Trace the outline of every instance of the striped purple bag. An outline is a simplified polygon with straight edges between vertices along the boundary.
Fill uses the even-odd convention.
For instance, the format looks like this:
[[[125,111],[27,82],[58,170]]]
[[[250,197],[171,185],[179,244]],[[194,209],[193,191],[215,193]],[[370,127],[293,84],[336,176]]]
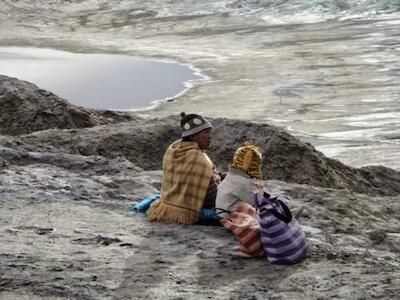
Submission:
[[[269,262],[273,263],[288,264],[294,264],[300,261],[305,255],[308,248],[308,243],[304,233],[296,219],[292,215],[288,207],[280,200],[276,198],[272,198],[266,192],[260,202],[258,198],[258,193],[255,193],[255,206],[257,209],[261,232],[261,241]]]

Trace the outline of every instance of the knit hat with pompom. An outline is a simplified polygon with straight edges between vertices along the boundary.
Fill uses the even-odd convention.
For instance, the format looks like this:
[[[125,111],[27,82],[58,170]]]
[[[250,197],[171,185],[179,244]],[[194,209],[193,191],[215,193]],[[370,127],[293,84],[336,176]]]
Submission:
[[[203,130],[208,128],[212,128],[212,126],[210,122],[202,116],[197,114],[187,114],[184,112],[182,112],[181,115],[182,118],[180,123],[182,132],[182,137],[185,137],[193,135]]]

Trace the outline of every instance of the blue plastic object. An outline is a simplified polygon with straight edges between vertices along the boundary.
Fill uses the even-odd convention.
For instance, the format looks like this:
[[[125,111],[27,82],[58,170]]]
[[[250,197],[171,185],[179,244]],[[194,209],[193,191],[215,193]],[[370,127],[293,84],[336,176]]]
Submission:
[[[146,213],[151,204],[155,201],[160,198],[160,196],[159,194],[155,194],[142,199],[138,203],[133,206],[133,211],[137,213]]]
[[[199,221],[216,221],[220,219],[220,218],[217,213],[217,211],[213,208],[206,208],[201,210],[199,218]]]

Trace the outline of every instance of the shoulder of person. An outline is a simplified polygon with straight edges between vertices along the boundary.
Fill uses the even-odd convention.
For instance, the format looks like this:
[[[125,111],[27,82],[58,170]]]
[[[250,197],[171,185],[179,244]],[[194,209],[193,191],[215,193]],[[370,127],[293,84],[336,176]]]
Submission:
[[[198,149],[190,149],[185,153],[189,156],[196,156],[197,158],[197,160],[210,162],[213,167],[213,164],[211,160],[207,154],[207,153],[202,150]]]

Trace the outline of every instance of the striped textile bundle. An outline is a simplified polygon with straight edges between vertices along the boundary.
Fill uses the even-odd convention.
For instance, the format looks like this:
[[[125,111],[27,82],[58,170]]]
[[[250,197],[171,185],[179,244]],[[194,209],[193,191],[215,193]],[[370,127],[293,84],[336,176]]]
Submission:
[[[251,257],[255,257],[264,256],[264,252],[263,247],[261,243],[260,236],[260,228],[259,224],[257,220],[257,214],[255,209],[250,205],[246,203],[242,202],[236,207],[234,211],[230,213],[227,217],[221,220],[220,223],[226,228],[232,231],[235,236],[239,239],[240,251],[242,256]]]
[[[272,198],[265,194],[260,204],[258,201],[258,196],[256,193],[255,198],[256,205],[258,208],[258,213],[261,230],[261,241],[269,262],[273,263],[290,264],[294,264],[300,261],[305,255],[308,248],[308,243],[304,233],[296,219],[292,217],[290,210],[280,199]]]

